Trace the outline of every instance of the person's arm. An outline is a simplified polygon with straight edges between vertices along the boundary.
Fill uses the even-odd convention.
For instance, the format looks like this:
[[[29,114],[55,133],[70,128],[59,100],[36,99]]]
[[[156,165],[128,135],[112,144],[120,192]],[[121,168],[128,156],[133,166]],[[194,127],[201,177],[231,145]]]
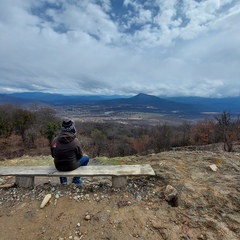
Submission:
[[[76,143],[76,155],[77,159],[81,159],[83,157],[83,153],[81,148],[80,141],[77,139],[75,139]]]
[[[81,159],[83,157],[83,153],[81,148],[82,147],[78,146],[76,148],[76,153],[77,159]]]
[[[54,159],[54,155],[53,151],[52,146],[51,147],[51,155]]]
[[[56,147],[57,142],[56,144],[57,138],[58,137],[54,138],[51,144],[50,148],[51,152],[51,155],[54,159],[54,147]]]

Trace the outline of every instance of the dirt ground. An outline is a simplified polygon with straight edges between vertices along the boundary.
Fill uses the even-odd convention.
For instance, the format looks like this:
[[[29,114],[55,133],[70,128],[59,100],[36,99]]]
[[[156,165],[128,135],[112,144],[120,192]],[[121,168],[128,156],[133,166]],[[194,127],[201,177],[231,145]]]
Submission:
[[[0,240],[6,240],[17,239],[21,240],[44,239],[75,239],[93,240],[97,239],[114,240],[142,239],[147,240],[172,240],[176,239],[189,240],[214,240],[218,239],[225,240],[235,240],[240,239],[240,153],[229,153],[221,151],[170,151],[152,155],[128,157],[130,158],[122,164],[135,164],[150,163],[156,173],[156,177],[137,177],[128,179],[128,184],[121,188],[112,188],[110,178],[83,178],[84,182],[82,186],[70,184],[66,185],[60,185],[57,178],[35,178],[35,189],[9,188],[0,189]],[[168,184],[177,189],[178,201],[174,206],[165,200],[164,192]],[[43,209],[39,207],[46,193],[52,195],[50,202]],[[1,184],[14,182],[14,178],[1,178]],[[215,172],[209,166],[214,164],[218,167]]]

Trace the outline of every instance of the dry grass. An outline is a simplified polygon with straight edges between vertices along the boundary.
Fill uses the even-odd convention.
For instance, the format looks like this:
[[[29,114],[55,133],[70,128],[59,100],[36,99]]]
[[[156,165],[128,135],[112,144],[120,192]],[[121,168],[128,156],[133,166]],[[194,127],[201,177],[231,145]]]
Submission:
[[[124,160],[128,159],[126,158],[128,157],[117,157],[111,158],[103,157],[94,158],[97,160],[101,163],[107,165],[119,165],[123,164]]]
[[[219,165],[217,164],[222,164],[222,159],[221,159],[218,157],[212,157],[212,159],[210,160],[212,160],[214,164]]]
[[[0,161],[0,166],[54,166],[53,158],[49,155],[50,156],[38,156],[34,157],[26,155],[23,156],[19,158],[15,158],[10,160]],[[119,165],[123,164],[125,158],[126,161],[127,157],[117,157],[113,158],[101,157],[97,157],[99,158],[94,158],[102,164],[109,165]]]
[[[54,159],[50,156],[40,156],[34,157],[26,155],[23,156],[19,158],[12,159],[10,160],[0,161],[0,166],[52,166],[54,165],[53,160]]]

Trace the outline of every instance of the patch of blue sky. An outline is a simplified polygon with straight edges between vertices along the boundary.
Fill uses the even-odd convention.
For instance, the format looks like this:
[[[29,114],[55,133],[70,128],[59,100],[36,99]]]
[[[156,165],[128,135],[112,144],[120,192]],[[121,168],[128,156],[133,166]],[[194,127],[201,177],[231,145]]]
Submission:
[[[112,5],[112,12],[110,16],[111,20],[115,22],[118,22],[119,28],[120,31],[124,33],[133,34],[137,31],[141,30],[146,24],[154,25],[153,21],[153,17],[158,14],[159,10],[159,6],[154,6],[154,7],[146,3],[150,1],[138,1],[138,4],[141,3],[143,4],[141,9],[137,9],[135,8],[137,7],[132,4],[123,4],[123,1],[113,0],[111,1]],[[141,10],[150,10],[151,12],[152,17],[151,21],[145,21],[144,23],[140,23],[135,20],[135,19],[139,17],[139,15],[141,12]]]
[[[115,9],[117,11],[119,11],[122,7],[123,9],[123,6],[124,0],[111,0],[111,4],[114,10]]]
[[[36,6],[36,4],[31,10],[31,14],[32,14],[39,17],[44,22],[48,22],[53,23],[52,26],[53,30],[58,33],[65,33],[69,31],[71,29],[68,29],[66,25],[62,23],[56,23],[53,18],[49,13],[48,11],[50,10],[54,10],[55,11],[60,12],[64,11],[62,4],[60,3],[61,2],[57,3],[41,2],[40,4]],[[40,24],[39,27],[40,29],[43,28]]]
[[[233,0],[227,3],[216,11],[217,14],[226,12],[226,11],[230,10],[230,9],[238,4],[239,4],[239,8],[240,7],[240,3],[239,0]]]
[[[70,29],[66,27],[66,25],[61,23],[53,27],[53,30],[58,33],[67,33]]]
[[[185,27],[189,24],[190,20],[191,19],[187,18],[184,11],[183,0],[179,0],[175,6],[176,12],[175,17],[174,15],[172,20],[180,21],[178,20],[181,19],[181,21],[178,27],[180,28],[184,28]]]
[[[39,2],[39,4],[37,5],[33,5],[35,6],[31,8],[31,14],[37,16],[42,19],[49,22],[53,22],[54,21],[52,17],[52,16],[49,15],[48,12],[49,9],[52,9],[56,11],[63,11],[63,7],[61,3],[60,2],[56,3],[43,2]]]
[[[96,34],[92,33],[88,33],[89,35],[90,36],[96,40],[99,41],[100,39],[100,37]]]
[[[125,6],[123,5],[123,1],[121,0],[117,1],[119,0],[113,0],[111,1],[112,5],[112,11],[110,15],[111,20],[115,21],[119,21],[118,20],[123,18],[125,16],[129,15],[129,12],[134,9],[130,6]]]

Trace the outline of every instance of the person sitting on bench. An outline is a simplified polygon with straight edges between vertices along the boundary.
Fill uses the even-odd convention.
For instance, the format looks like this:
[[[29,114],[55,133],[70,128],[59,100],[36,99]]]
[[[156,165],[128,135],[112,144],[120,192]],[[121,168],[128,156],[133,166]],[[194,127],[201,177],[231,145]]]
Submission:
[[[61,128],[61,132],[59,134],[53,141],[51,147],[51,154],[54,159],[54,162],[55,166],[58,171],[71,171],[78,168],[78,167],[85,166],[87,165],[89,161],[89,157],[83,154],[80,144],[80,142],[76,136],[77,132],[75,126],[75,124],[73,120],[68,118],[64,118],[62,122]],[[72,180],[72,183],[76,184],[80,184],[83,182],[82,181],[79,176],[75,176]],[[67,184],[67,177],[60,177],[60,183],[63,184]]]

